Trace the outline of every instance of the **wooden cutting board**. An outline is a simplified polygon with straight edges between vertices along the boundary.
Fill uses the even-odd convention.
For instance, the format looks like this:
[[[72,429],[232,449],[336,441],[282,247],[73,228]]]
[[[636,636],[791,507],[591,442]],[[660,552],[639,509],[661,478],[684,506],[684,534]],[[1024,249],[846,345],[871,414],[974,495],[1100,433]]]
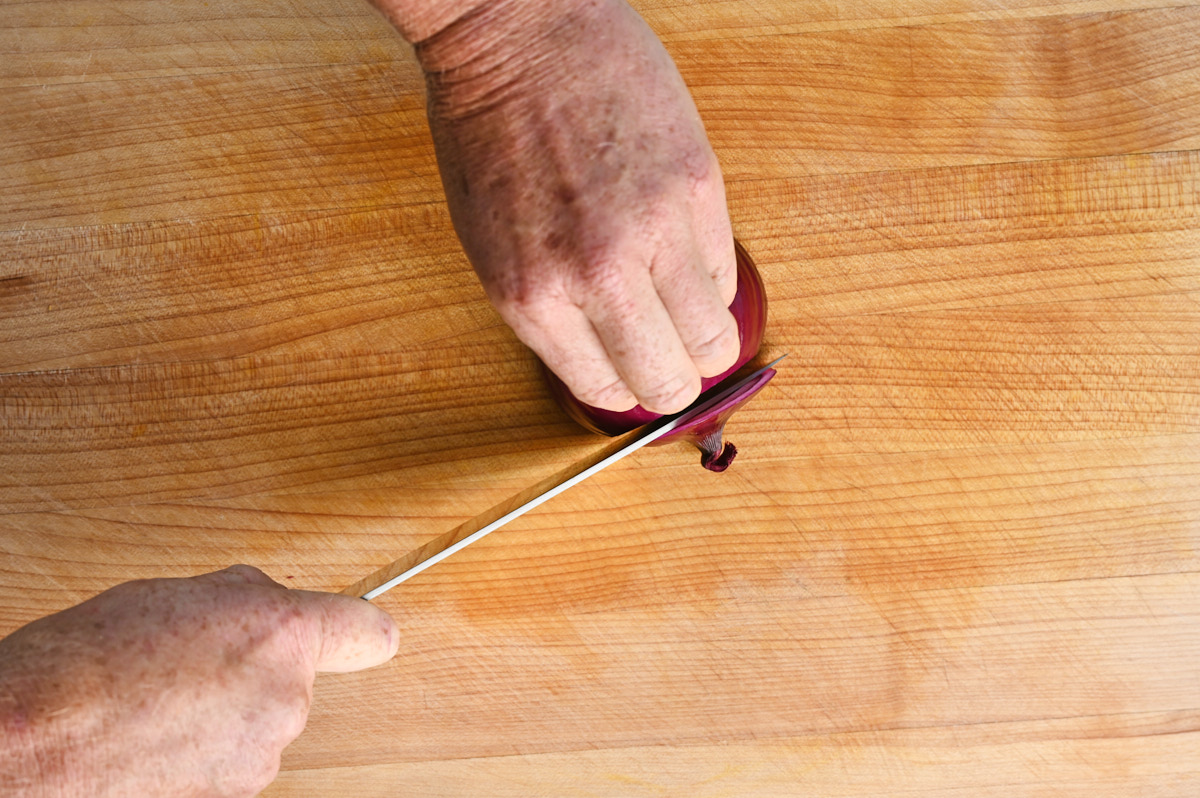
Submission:
[[[743,453],[730,472],[710,475],[684,447],[646,449],[379,600],[405,631],[401,656],[373,672],[320,677],[308,730],[288,749],[270,796],[1015,796],[1189,796],[1200,792],[1200,42],[1200,3],[1062,2],[787,3],[780,0],[644,0],[635,4],[664,40],[692,89],[725,172],[735,230],[761,265],[771,304],[763,359],[791,352],[778,377],[728,427]],[[533,360],[489,307],[451,231],[423,113],[420,75],[407,48],[367,5],[346,0],[202,4],[157,0],[62,0],[0,4],[0,635],[129,578],[193,574],[247,561],[290,586],[340,591],[603,447],[562,417],[540,385]]]

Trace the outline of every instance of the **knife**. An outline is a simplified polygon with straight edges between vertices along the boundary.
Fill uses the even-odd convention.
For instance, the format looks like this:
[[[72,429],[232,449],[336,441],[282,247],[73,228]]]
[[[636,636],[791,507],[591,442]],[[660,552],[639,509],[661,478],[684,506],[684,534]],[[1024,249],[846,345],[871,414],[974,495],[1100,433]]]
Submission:
[[[630,441],[603,458],[571,475],[474,532],[445,546],[435,546],[435,551],[383,583],[361,594],[362,599],[371,600],[445,559],[616,462],[686,424],[742,387],[756,379],[784,359],[785,354],[753,373],[721,390],[713,396],[675,415],[666,417],[649,425],[646,432]]]

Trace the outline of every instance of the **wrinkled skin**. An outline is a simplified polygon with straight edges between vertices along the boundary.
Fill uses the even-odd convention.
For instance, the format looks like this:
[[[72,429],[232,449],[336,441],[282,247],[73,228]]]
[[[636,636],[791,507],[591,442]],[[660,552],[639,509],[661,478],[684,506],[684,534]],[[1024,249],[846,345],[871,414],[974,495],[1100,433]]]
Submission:
[[[660,42],[624,0],[497,0],[416,45],[429,86],[429,115],[445,191],[457,232],[492,302],[518,335],[588,405],[624,411],[638,402],[655,413],[683,410],[699,394],[701,377],[721,373],[735,362],[738,352],[736,324],[727,309],[736,289],[733,243],[720,170],[683,81]]]
[[[379,664],[393,657],[400,641],[395,623],[386,613],[358,598],[286,589],[248,565],[188,579],[147,580],[119,585],[82,604],[27,625],[0,643],[0,796],[96,798],[103,796],[255,796],[276,776],[283,748],[304,729],[316,671],[353,671]]]

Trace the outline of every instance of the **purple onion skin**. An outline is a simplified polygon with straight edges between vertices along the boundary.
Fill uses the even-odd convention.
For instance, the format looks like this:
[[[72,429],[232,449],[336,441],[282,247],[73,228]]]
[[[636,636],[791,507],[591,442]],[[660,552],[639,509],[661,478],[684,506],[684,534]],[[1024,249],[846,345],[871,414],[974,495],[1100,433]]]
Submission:
[[[767,319],[767,301],[762,280],[751,258],[740,242],[735,241],[738,285],[734,300],[729,307],[737,322],[741,348],[736,363],[723,373],[702,379],[701,401],[723,381],[752,359],[760,347]],[[543,366],[543,373],[552,395],[569,416],[587,430],[609,436],[617,436],[663,417],[638,405],[627,411],[610,411],[594,407],[579,401],[555,375]],[[720,423],[716,423],[714,412],[707,413],[652,444],[657,445],[672,440],[689,439],[705,452],[705,467],[719,472],[727,467],[737,450],[729,443],[713,454],[699,441],[712,438],[714,431],[719,445],[721,428],[732,411],[760,389],[774,374],[773,369],[769,375],[721,404]]]
[[[721,472],[727,469],[739,451],[732,443],[723,441],[724,426],[733,413],[764,387],[776,375],[776,370],[768,367],[752,381],[740,386],[738,390],[701,414],[650,444],[654,446],[681,440],[691,443],[701,452],[701,465],[709,471]]]

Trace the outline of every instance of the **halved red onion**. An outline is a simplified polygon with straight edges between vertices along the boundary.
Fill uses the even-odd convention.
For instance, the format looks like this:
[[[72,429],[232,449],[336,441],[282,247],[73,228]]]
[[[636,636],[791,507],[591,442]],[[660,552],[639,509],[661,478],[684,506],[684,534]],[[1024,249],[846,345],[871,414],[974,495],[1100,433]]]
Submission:
[[[738,359],[732,367],[721,374],[702,379],[702,394],[697,402],[705,401],[722,390],[720,385],[756,355],[760,347],[767,317],[767,302],[762,280],[752,260],[740,242],[735,241],[738,286],[735,297],[729,308],[737,323],[741,347]],[[725,471],[736,454],[736,447],[723,441],[723,427],[732,413],[764,386],[775,374],[774,369],[767,369],[756,379],[724,399],[719,404],[650,445],[660,445],[669,441],[687,440],[701,450],[703,467],[713,471]],[[563,409],[572,419],[590,431],[609,436],[619,435],[663,417],[638,405],[629,411],[616,412],[593,407],[578,400],[555,375],[543,366],[542,371],[552,394]]]

